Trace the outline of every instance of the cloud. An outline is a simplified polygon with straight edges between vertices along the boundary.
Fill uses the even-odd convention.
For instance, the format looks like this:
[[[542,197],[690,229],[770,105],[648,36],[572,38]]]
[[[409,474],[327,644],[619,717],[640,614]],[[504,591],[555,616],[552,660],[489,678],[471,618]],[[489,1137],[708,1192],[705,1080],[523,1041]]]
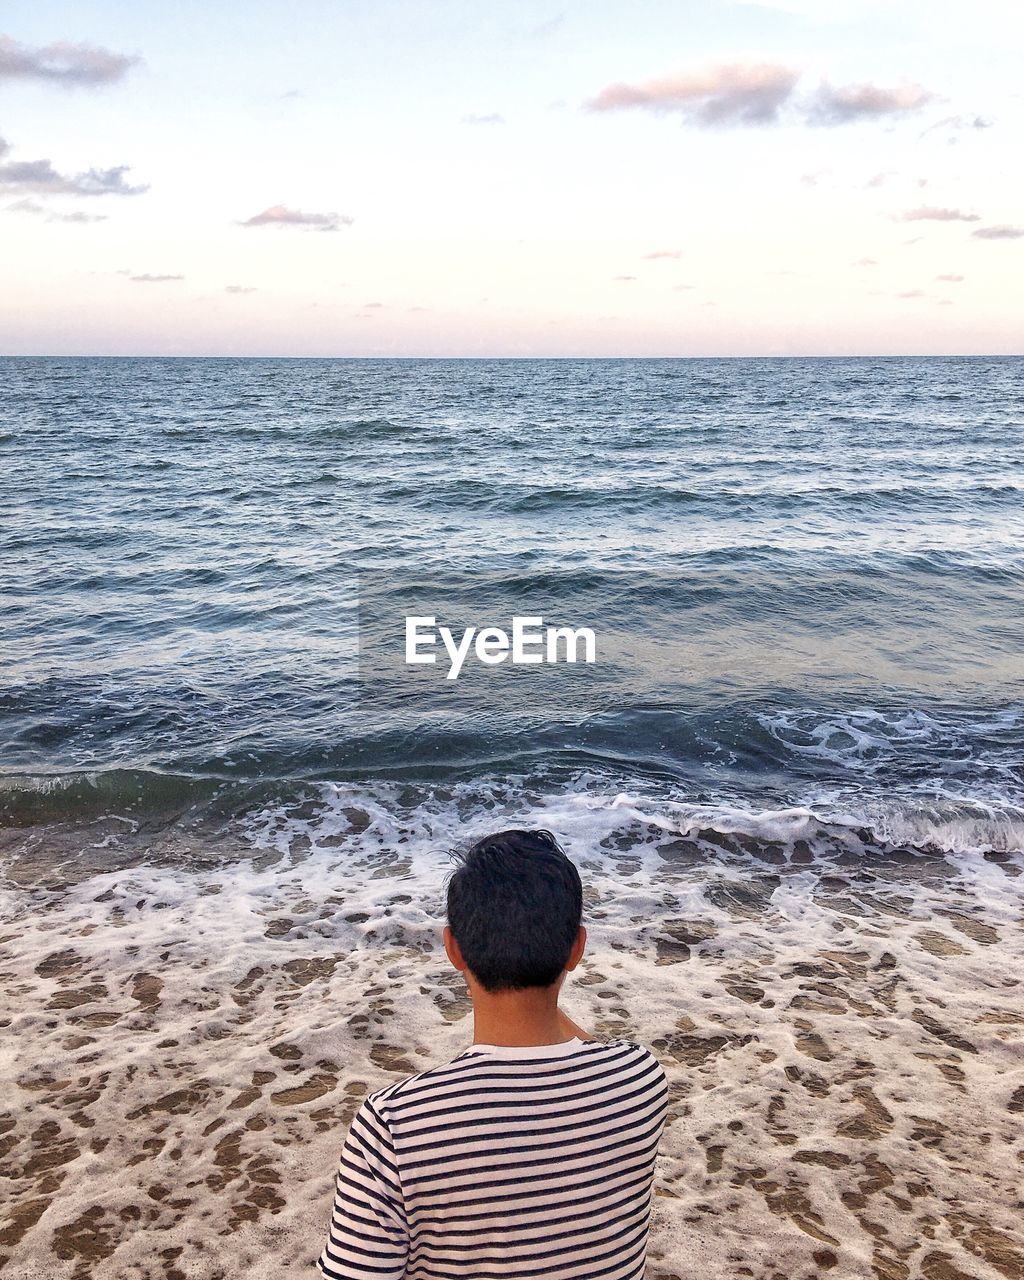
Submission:
[[[870,178],[865,184],[866,188],[878,188],[884,186],[891,178],[898,178],[901,176],[898,170],[888,170],[877,173]],[[907,180],[920,189],[928,185],[930,179],[921,177],[915,178],[907,178]]]
[[[682,258],[682,252],[679,250],[656,250],[643,255],[645,260],[678,259]]]
[[[462,117],[460,123],[467,125],[496,125],[506,123],[505,119],[500,113],[491,113],[489,114],[467,114]]]
[[[954,208],[927,206],[923,206],[907,212],[900,216],[899,221],[975,222],[980,220],[979,215],[967,213],[959,209]]]
[[[124,272],[121,274],[126,274],[131,282],[142,283],[162,283],[167,282],[180,281],[186,278],[181,274],[154,274],[146,273],[134,274],[130,272]]]
[[[975,238],[987,240],[1011,240],[1024,238],[1024,227],[1005,225],[994,225],[987,227],[979,228],[972,233]]]
[[[624,282],[630,282],[635,281],[638,277],[631,275],[617,275],[612,277],[613,281]]]
[[[902,115],[915,111],[934,99],[934,95],[919,85],[910,83],[890,88],[867,83],[836,86],[823,82],[808,100],[805,110],[808,121],[813,124],[830,126]]]
[[[980,116],[970,116],[956,115],[946,117],[934,123],[924,130],[920,136],[923,137],[935,131],[946,129],[953,131],[972,130],[980,130],[992,127],[993,121]]]
[[[46,213],[46,208],[37,201],[26,198],[18,201],[6,207],[5,212],[17,212],[35,215],[41,215]]]
[[[129,186],[124,175],[131,171],[128,166],[118,166],[107,169],[93,169],[73,175],[64,175],[55,170],[49,158],[33,161],[6,162],[0,165],[0,193],[24,191],[40,194],[70,194],[80,196],[121,195],[138,195],[149,189],[146,185]]]
[[[560,11],[550,18],[536,25],[528,32],[528,36],[533,39],[539,39],[551,34],[564,24],[566,17],[565,11]]]
[[[107,220],[106,215],[92,214],[78,210],[65,213],[53,212],[48,215],[47,221],[55,221],[76,224],[89,224]]]
[[[10,144],[0,137],[0,194],[76,195],[81,196],[116,195],[134,195],[144,193],[148,186],[128,186],[124,175],[131,171],[128,166],[118,166],[107,169],[91,169],[77,174],[67,175],[58,172],[49,159],[26,161],[13,161],[4,159],[11,149]]]
[[[249,227],[274,226],[279,227],[302,227],[331,232],[335,231],[341,226],[349,226],[354,221],[351,217],[332,212],[328,213],[311,213],[290,209],[282,205],[276,205],[267,208],[255,215],[241,222],[240,226]]]
[[[801,72],[786,65],[765,62],[724,64],[635,84],[619,82],[608,85],[584,105],[591,111],[638,109],[660,114],[679,112],[689,123],[704,127],[724,125],[766,125],[779,123],[783,108],[792,107],[792,118],[814,125],[830,126],[902,116],[917,110],[933,100],[935,96],[921,85],[910,83],[889,87],[866,83],[835,86],[824,80],[811,94],[796,98]]]
[[[225,286],[225,293],[240,295],[252,293],[257,291],[256,287],[234,284]]]
[[[60,41],[34,48],[20,43],[8,36],[0,36],[0,80],[34,79],[69,87],[93,87],[121,80],[130,68],[141,61],[138,57],[115,53],[96,46]]]
[[[863,257],[852,264],[857,267],[869,267],[878,265],[877,260],[870,257]]]
[[[936,281],[949,282],[963,282],[965,278],[963,275],[955,274],[940,274],[936,276]]]
[[[910,299],[919,298],[925,296],[923,291],[914,289],[898,293],[896,296],[901,299]]]
[[[44,217],[46,222],[59,222],[79,224],[93,223],[106,220],[106,215],[92,214],[79,210],[62,213],[49,210],[37,201],[25,198],[6,207],[5,212],[15,212]]]
[[[716,66],[686,74],[652,80],[641,84],[615,83],[607,86],[586,104],[589,110],[599,112],[628,109],[639,109],[657,113],[679,112],[690,122],[705,127],[733,124],[755,125],[775,123],[782,106],[788,102],[797,84],[800,72],[785,66],[768,63],[735,63]]]

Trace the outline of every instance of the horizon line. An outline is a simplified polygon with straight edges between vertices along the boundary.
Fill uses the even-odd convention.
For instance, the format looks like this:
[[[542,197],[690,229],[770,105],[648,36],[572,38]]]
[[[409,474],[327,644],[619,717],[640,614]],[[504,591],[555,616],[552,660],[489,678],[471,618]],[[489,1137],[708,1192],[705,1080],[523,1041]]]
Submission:
[[[867,352],[843,353],[764,353],[652,355],[648,354],[599,355],[445,354],[428,355],[396,354],[391,355],[345,354],[316,355],[212,353],[93,353],[85,352],[65,353],[43,352],[28,353],[0,352],[0,360],[64,360],[79,359],[102,360],[212,360],[409,361],[594,361],[765,360],[842,360],[865,359],[879,360],[930,359],[1024,359],[1024,351],[1016,352],[980,352],[885,353]]]

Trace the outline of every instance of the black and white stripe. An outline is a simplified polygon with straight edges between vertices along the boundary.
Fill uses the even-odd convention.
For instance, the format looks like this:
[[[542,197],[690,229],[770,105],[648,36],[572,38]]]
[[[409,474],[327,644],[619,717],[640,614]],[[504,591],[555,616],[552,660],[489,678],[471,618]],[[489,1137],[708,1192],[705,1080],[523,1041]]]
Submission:
[[[448,1064],[409,1078],[367,1097],[355,1117],[340,1158],[330,1232],[318,1265],[329,1280],[375,1277],[379,1280],[501,1280],[507,1277],[534,1277],[538,1280],[634,1280],[643,1275],[655,1158],[665,1119],[668,1086],[662,1067],[645,1048],[627,1041],[593,1042],[575,1039],[563,1044],[519,1048],[475,1045]]]

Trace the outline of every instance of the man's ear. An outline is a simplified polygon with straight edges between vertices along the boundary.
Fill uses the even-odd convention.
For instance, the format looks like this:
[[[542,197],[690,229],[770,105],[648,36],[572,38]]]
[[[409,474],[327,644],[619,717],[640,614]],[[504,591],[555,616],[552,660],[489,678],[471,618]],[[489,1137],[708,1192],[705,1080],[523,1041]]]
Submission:
[[[570,953],[568,961],[566,965],[566,971],[572,971],[577,967],[584,953],[587,939],[587,933],[585,928],[581,925],[578,932],[576,940]]]
[[[445,951],[450,962],[455,969],[461,972],[465,972],[467,966],[461,954],[458,944],[450,927],[446,925],[443,930],[442,938]]]

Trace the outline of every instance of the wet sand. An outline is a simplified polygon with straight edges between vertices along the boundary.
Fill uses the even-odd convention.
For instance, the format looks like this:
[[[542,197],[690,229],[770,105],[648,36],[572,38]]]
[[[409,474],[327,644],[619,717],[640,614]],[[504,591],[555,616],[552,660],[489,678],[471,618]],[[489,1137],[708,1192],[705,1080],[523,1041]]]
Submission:
[[[1024,1274],[1024,857],[1013,852],[948,854],[868,844],[849,831],[777,839],[682,828],[619,800],[534,815],[563,834],[588,886],[589,954],[565,990],[567,1011],[597,1034],[646,1041],[668,1068],[673,1096],[658,1175],[649,1260],[650,1280],[860,1277],[882,1280],[1012,1280]],[[438,813],[409,814],[340,796],[329,804],[265,816],[246,833],[246,857],[179,849],[170,836],[149,838],[149,866],[127,868],[102,823],[85,838],[10,839],[0,929],[2,987],[0,1135],[0,1269],[13,1280],[213,1280],[310,1275],[326,1229],[335,1161],[347,1124],[364,1092],[457,1054],[470,1040],[469,1006],[458,975],[446,968],[438,937],[445,859],[423,855],[440,840]]]

